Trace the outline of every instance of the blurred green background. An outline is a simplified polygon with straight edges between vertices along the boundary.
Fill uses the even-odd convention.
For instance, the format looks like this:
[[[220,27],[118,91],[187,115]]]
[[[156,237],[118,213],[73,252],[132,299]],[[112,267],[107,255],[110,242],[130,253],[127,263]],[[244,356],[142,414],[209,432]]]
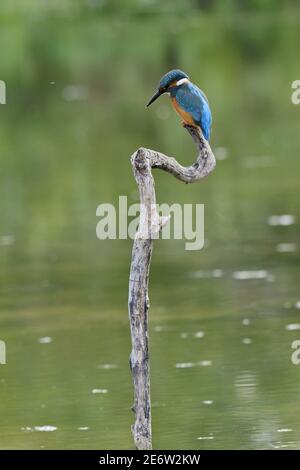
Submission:
[[[154,449],[245,449],[300,448],[300,427],[296,410],[300,408],[300,368],[291,363],[291,341],[300,339],[299,196],[299,127],[300,107],[291,103],[291,83],[299,77],[300,10],[297,1],[155,0],[0,0],[0,79],[7,83],[7,105],[0,105],[0,219],[0,338],[7,344],[7,365],[0,365],[0,448],[131,449],[132,385],[128,362],[130,342],[127,308],[128,279],[132,240],[99,241],[96,237],[96,207],[102,202],[118,203],[119,195],[127,195],[131,203],[138,200],[129,157],[141,145],[175,156],[183,164],[191,164],[196,156],[193,144],[164,96],[147,111],[144,106],[157,85],[159,78],[171,68],[182,68],[208,95],[213,115],[212,147],[218,158],[217,169],[206,181],[188,186],[161,172],[155,172],[158,203],[205,203],[205,248],[200,251],[184,251],[184,241],[162,240],[155,242],[150,284],[150,335]]]

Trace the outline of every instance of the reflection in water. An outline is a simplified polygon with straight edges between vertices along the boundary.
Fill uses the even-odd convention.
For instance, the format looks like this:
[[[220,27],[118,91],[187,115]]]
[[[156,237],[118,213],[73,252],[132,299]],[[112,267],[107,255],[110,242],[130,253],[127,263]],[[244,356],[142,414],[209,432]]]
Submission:
[[[270,278],[270,274],[265,270],[255,270],[251,271],[237,271],[233,273],[233,278],[239,280],[243,280],[260,279],[264,279],[269,280]]]
[[[296,330],[300,330],[300,322],[299,324],[297,323],[292,323],[294,324],[289,324],[285,326],[286,330],[292,331]]]
[[[202,338],[206,335],[205,334],[203,331],[199,331],[193,334],[195,335],[192,335],[196,338]]]
[[[206,279],[213,278],[221,278],[223,275],[223,270],[221,269],[215,269],[211,270],[206,270],[208,271],[200,270],[196,271],[192,273],[191,272],[191,277],[202,279],[200,278],[208,278]]]
[[[58,428],[55,426],[48,425],[45,425],[41,426],[34,426],[33,428],[29,427],[28,426],[21,429],[23,431],[28,431],[33,432],[31,431],[46,432],[52,432],[57,430]]]
[[[257,384],[256,381],[256,375],[253,373],[248,371],[244,371],[236,377],[235,384],[236,389],[237,397],[243,401],[247,400],[246,401],[255,394],[255,388]]]
[[[243,338],[242,342],[244,343],[242,344],[251,344],[252,343],[252,339],[250,338]]]
[[[205,366],[203,367],[210,366],[212,363],[212,361],[207,360],[203,360],[201,361],[195,362],[177,363],[175,366],[176,368],[181,369],[194,367],[199,366]]]
[[[295,219],[294,215],[287,214],[285,215],[274,215],[269,217],[268,220],[269,225],[276,226],[281,226],[279,225],[286,226],[292,225],[295,223]]]
[[[117,369],[118,367],[118,365],[116,364],[102,364],[104,365],[99,365],[98,364],[97,369],[106,369],[104,370]]]
[[[290,253],[295,252],[298,248],[296,244],[294,243],[280,243],[276,246],[276,250],[281,253]]]
[[[48,344],[52,342],[54,340],[50,337],[46,336],[44,337],[42,337],[38,339],[38,342],[41,344]]]

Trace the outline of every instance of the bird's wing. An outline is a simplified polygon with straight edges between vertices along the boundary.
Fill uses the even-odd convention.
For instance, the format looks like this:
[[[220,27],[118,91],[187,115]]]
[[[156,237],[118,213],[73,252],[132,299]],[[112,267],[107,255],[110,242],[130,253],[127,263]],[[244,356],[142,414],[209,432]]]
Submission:
[[[187,84],[186,86],[182,86],[178,88],[176,95],[176,99],[181,108],[182,108],[192,116],[196,124],[200,126],[207,141],[209,139],[212,120],[211,113],[207,99],[203,92],[196,86],[191,84]]]

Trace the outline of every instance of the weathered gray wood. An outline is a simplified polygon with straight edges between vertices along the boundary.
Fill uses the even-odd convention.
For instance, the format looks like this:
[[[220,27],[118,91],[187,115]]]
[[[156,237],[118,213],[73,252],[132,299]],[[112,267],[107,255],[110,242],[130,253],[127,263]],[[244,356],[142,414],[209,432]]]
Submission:
[[[215,159],[208,142],[203,138],[200,129],[185,125],[185,127],[192,137],[197,147],[198,152],[196,162],[188,167],[183,167],[175,159],[149,149],[141,148],[131,156],[131,161],[136,182],[138,186],[140,198],[140,215],[139,228],[136,234],[133,246],[129,285],[129,296],[128,303],[132,345],[132,350],[130,356],[130,364],[133,378],[134,390],[134,401],[133,410],[135,414],[135,422],[132,427],[132,432],[136,448],[142,450],[152,449],[151,411],[150,388],[150,369],[148,323],[149,298],[148,294],[149,272],[154,239],[158,236],[160,229],[168,221],[168,217],[161,217],[157,214],[155,189],[151,169],[156,168],[166,171],[185,183],[195,182],[209,175],[216,165]]]

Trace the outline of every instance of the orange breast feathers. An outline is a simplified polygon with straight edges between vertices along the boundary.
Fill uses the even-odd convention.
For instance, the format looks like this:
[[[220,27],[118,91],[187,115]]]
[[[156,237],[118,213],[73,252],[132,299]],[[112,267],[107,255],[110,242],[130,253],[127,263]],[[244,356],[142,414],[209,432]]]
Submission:
[[[195,126],[195,124],[191,115],[187,112],[182,109],[177,102],[175,98],[172,97],[171,100],[174,108],[179,115],[183,119],[184,123]]]

